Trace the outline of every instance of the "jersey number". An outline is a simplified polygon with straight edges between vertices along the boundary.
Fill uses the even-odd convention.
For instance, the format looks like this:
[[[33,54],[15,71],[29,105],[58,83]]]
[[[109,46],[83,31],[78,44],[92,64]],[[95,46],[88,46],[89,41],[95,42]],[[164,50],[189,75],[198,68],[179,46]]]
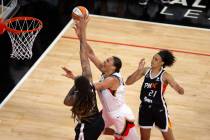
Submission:
[[[156,97],[157,91],[151,90],[149,93],[149,97],[153,97],[154,99],[155,95]]]

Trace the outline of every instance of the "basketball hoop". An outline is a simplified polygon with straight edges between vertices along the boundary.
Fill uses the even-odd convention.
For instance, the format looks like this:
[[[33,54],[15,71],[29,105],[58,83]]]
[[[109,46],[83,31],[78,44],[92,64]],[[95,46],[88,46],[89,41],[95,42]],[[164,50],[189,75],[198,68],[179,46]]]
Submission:
[[[25,59],[31,59],[33,54],[32,53],[32,49],[34,41],[40,30],[42,29],[43,25],[42,21],[33,17],[15,17],[5,21],[5,29],[8,33],[10,37],[12,44],[12,51],[11,58],[15,58],[24,60]]]

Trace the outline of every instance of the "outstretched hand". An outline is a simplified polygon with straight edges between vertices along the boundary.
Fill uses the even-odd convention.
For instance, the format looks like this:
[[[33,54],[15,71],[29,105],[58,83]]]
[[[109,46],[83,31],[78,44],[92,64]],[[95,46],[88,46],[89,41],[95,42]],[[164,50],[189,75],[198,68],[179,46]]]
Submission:
[[[76,76],[73,74],[73,72],[65,67],[62,67],[62,68],[65,72],[65,74],[61,74],[64,76],[68,78],[72,78],[70,79],[74,80]]]
[[[73,27],[77,36],[80,40],[84,39],[86,35],[86,28],[88,23],[90,19],[91,18],[84,16],[86,17],[81,17],[80,20],[76,20],[75,22],[75,26]]]
[[[142,58],[139,63],[138,69],[141,70],[143,70],[145,66],[145,60],[146,59]]]

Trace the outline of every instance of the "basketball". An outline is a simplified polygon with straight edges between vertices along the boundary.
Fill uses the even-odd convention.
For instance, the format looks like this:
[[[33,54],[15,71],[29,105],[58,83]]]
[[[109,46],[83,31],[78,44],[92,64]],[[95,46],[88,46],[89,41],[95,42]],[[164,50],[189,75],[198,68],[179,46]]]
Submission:
[[[89,16],[89,12],[88,11],[85,7],[81,6],[78,6],[74,8],[72,12],[72,17],[74,20],[78,20],[82,17],[85,16]]]

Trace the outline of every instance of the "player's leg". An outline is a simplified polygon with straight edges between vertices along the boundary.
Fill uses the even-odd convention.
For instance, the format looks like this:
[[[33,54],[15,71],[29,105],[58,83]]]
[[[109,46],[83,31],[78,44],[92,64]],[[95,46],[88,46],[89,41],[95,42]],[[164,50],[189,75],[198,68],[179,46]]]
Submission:
[[[140,128],[140,130],[141,140],[149,140],[150,138],[151,132],[151,128]]]
[[[173,135],[172,129],[170,128],[169,127],[167,132],[162,132],[162,134],[164,138],[164,140],[175,140],[174,136]]]
[[[152,127],[153,129],[154,120],[152,108],[152,105],[143,104],[145,105],[141,105],[139,109],[139,117],[138,124],[139,122],[140,130],[141,140],[148,140],[150,139],[151,129]]]
[[[155,124],[161,131],[164,138],[164,140],[174,140],[174,137],[172,131],[172,125],[168,114],[168,110],[167,110],[166,106],[158,106],[160,107],[156,107],[155,112]]]

